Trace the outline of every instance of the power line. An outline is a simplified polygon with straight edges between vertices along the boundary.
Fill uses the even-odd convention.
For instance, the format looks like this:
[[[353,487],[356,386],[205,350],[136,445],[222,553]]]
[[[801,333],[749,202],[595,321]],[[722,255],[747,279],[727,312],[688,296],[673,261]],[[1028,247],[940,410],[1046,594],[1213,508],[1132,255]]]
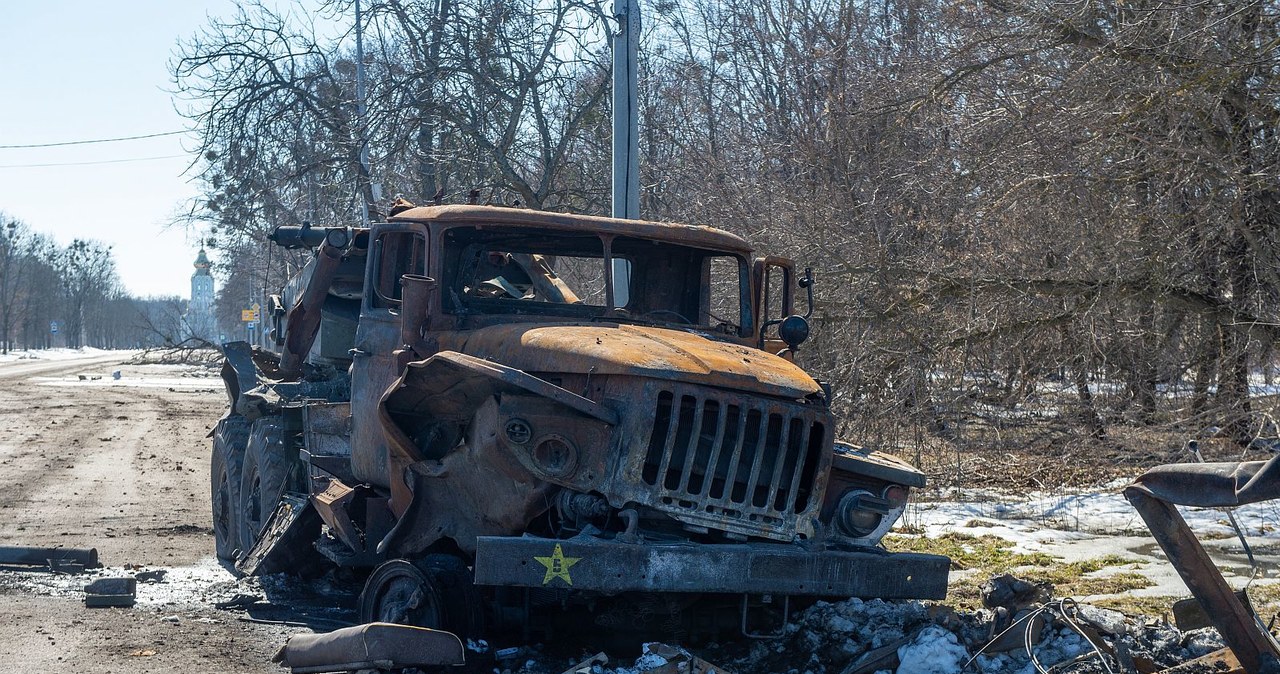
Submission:
[[[93,139],[37,144],[0,145],[0,149],[20,149],[41,148],[113,142],[128,141],[175,135],[186,133],[186,131],[172,131],[166,132],[133,136],[99,139]]]
[[[190,156],[185,154],[170,155],[97,161],[77,162],[32,164],[0,165],[0,169],[36,168],[51,167],[80,166],[125,163],[169,159]]]

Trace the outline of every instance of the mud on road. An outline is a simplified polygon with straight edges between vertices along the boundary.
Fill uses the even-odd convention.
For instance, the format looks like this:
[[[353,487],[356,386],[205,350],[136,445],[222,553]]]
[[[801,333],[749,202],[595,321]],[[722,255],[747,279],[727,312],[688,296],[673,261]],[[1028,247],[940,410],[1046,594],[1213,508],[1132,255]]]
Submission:
[[[104,569],[77,577],[13,567],[0,567],[0,659],[11,672],[281,672],[269,659],[289,635],[307,628],[247,621],[256,620],[310,624],[321,632],[335,627],[346,618],[341,608],[353,603],[341,587],[324,597],[324,582],[290,587],[286,581],[238,581],[215,561],[208,500],[209,456],[207,434],[222,412],[226,400],[215,370],[178,366],[125,364],[128,355],[115,354],[71,361],[17,361],[0,364],[0,545],[97,548]],[[128,576],[142,571],[163,571],[161,582],[139,583],[137,605],[132,608],[85,609],[81,587],[95,576]],[[246,593],[264,599],[245,610],[220,610],[214,605]],[[269,601],[287,595],[297,605],[287,610]]]

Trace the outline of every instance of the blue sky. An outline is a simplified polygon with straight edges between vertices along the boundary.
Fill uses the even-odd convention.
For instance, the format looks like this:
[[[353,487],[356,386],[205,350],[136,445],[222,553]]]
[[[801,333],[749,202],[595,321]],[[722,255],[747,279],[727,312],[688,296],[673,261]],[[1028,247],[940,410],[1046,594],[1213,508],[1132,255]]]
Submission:
[[[175,110],[167,66],[176,42],[199,30],[208,15],[230,15],[235,5],[229,0],[194,2],[147,0],[90,1],[80,0],[0,0],[0,145],[44,143],[162,133],[187,128]],[[196,194],[196,185],[185,175],[194,141],[184,134],[137,141],[36,149],[0,149],[0,209],[65,244],[78,237],[97,239],[113,246],[122,280],[130,292],[139,295],[187,295],[200,232],[165,226]],[[112,161],[155,157],[169,158],[78,166],[35,167],[27,165]]]

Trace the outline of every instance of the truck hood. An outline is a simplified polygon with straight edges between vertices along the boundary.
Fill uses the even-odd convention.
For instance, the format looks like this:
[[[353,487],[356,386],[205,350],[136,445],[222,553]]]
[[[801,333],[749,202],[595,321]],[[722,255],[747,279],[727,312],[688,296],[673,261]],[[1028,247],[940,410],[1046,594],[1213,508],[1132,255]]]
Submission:
[[[816,381],[799,367],[780,357],[736,344],[720,342],[687,331],[623,324],[574,324],[570,325],[508,324],[468,331],[459,343],[450,344],[441,339],[441,347],[488,359],[531,373],[557,372],[605,375],[631,375],[701,384],[796,399],[822,391]]]

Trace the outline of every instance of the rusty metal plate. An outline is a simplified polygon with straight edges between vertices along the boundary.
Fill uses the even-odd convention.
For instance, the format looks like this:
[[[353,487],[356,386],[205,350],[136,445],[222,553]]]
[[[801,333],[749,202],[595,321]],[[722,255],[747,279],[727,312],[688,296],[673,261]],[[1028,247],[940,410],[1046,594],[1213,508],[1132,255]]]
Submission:
[[[949,561],[946,557],[920,554],[830,551],[810,552],[796,546],[777,544],[631,544],[588,538],[562,540],[528,537],[479,537],[474,572],[477,584],[587,590],[613,593],[630,591],[739,593],[855,597],[942,599],[946,595]]]

